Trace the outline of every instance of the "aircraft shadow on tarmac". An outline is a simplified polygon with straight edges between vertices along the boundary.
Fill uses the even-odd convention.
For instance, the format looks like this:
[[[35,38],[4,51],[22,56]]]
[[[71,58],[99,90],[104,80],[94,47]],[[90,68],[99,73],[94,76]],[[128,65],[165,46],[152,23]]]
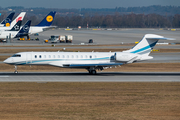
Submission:
[[[49,76],[53,75],[52,76],[56,75],[57,77],[57,75],[60,76],[72,76],[70,75],[75,76],[180,76],[180,73],[178,72],[172,73],[174,72],[155,72],[157,73],[153,72],[149,73],[145,72],[136,72],[138,73],[134,72],[104,72],[98,73],[95,75],[90,75],[89,73],[79,72],[71,72],[63,73],[65,72],[61,73],[63,72],[56,73],[58,72],[54,73],[53,72],[51,73],[41,72],[39,73],[27,72],[24,72],[16,74],[14,73],[0,73],[0,77],[2,75],[7,75],[22,76],[47,76],[51,75]]]

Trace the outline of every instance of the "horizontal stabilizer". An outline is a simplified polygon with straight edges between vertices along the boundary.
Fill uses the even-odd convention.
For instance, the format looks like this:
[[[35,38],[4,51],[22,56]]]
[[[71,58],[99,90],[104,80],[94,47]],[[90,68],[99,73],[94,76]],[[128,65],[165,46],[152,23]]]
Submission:
[[[154,40],[175,40],[177,39],[171,38],[147,38],[145,39]]]

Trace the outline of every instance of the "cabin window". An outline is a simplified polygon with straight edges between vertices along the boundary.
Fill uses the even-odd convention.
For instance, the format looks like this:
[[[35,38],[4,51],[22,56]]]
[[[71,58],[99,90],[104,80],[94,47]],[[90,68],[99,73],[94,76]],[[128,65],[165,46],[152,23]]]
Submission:
[[[89,57],[92,58],[92,56]]]
[[[65,58],[64,54],[62,57]]]
[[[49,58],[51,58],[51,55],[49,55]]]
[[[76,55],[76,58],[78,58],[78,55]]]
[[[81,55],[81,58],[83,58],[83,55]]]
[[[37,55],[35,55],[35,58],[37,58]]]
[[[96,55],[93,57],[96,58]]]
[[[67,55],[67,58],[69,58],[69,55]]]
[[[11,57],[21,57],[21,55],[19,54],[15,54]]]
[[[60,55],[58,55],[58,58],[60,58]]]
[[[73,54],[71,57],[74,58]]]
[[[86,58],[88,58],[87,54],[85,57]]]
[[[41,55],[39,55],[39,58],[41,58]]]
[[[54,54],[53,56],[55,58],[56,58]]]
[[[44,55],[44,58],[46,58],[46,55]]]

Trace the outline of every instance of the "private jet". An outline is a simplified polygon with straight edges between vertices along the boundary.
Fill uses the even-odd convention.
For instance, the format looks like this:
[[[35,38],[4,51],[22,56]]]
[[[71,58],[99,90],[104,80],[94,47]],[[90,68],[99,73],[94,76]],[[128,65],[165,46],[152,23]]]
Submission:
[[[171,38],[166,38],[162,36],[153,34],[146,34],[139,43],[132,48],[132,49],[120,52],[119,51],[115,52],[58,52],[21,52],[17,53],[10,57],[5,60],[4,63],[14,65],[15,69],[14,73],[18,73],[17,69],[17,65],[48,65],[66,68],[78,68],[85,69],[91,74],[96,74],[96,70],[102,70],[109,67],[116,66],[120,66],[126,64],[134,63],[137,62],[141,62],[141,61],[153,59],[153,57],[149,55],[151,51],[158,41],[159,40],[175,40]]]

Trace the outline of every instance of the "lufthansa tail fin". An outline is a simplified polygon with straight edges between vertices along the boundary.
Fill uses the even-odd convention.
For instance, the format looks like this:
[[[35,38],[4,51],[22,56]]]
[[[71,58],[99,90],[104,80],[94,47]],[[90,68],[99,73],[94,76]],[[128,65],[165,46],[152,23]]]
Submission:
[[[55,11],[51,11],[38,25],[35,26],[39,27],[37,26],[41,27],[46,26],[50,26],[52,23],[54,19],[56,12]]]
[[[19,31],[20,30],[22,21],[21,20],[17,22],[11,29],[11,30],[8,31]]]
[[[125,52],[134,53],[142,55],[147,55],[147,56],[149,55],[151,51],[154,47],[158,41],[159,40],[175,40],[172,38],[165,38],[165,37],[153,34],[146,34],[139,43],[132,48],[132,49],[126,51],[122,51]]]
[[[0,23],[7,27],[9,27],[12,21],[13,15],[14,17],[15,12],[13,12],[9,14],[6,18],[7,19],[5,19]]]
[[[31,22],[31,20],[27,21],[26,23],[20,30],[17,34],[15,38],[25,36],[27,36],[30,28]]]

